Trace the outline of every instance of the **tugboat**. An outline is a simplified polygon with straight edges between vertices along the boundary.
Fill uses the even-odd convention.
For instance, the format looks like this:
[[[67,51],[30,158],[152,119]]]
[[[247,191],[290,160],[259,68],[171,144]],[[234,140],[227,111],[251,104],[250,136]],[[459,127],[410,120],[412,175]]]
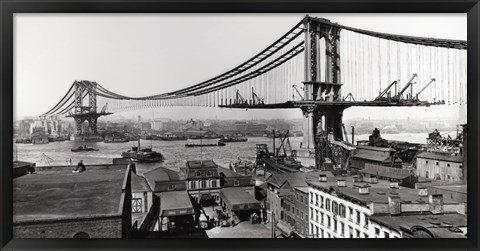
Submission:
[[[89,147],[85,145],[86,146],[80,146],[76,148],[72,148],[71,151],[74,152],[84,152],[95,151],[99,151],[99,149],[96,149],[92,147]]]
[[[164,160],[164,156],[160,153],[152,150],[152,147],[141,149],[140,146],[140,138],[138,142],[138,147],[132,145],[132,149],[122,153],[121,155],[123,158],[127,158],[132,159],[139,162],[158,162]]]

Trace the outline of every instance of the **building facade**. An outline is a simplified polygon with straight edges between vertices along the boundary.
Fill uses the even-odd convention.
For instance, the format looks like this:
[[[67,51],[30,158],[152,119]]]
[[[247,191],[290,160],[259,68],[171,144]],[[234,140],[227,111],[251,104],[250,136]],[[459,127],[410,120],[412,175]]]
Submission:
[[[456,156],[446,155],[438,153],[424,152],[417,155],[416,168],[416,174],[421,177],[432,179],[445,181],[457,183],[459,182],[463,182],[463,158],[460,156]]]

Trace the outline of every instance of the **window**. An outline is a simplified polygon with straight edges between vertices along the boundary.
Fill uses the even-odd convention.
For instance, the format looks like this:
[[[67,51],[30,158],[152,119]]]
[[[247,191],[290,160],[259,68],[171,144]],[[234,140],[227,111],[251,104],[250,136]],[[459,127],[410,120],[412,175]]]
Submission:
[[[315,226],[315,233],[313,234],[317,235],[317,239],[318,237],[319,227],[317,226]]]
[[[201,173],[198,171],[196,172],[195,173],[195,177],[201,177]]]
[[[447,167],[450,167],[450,164],[447,164]]]
[[[335,218],[333,221],[333,231],[336,232],[337,232],[337,221]]]
[[[367,233],[363,233],[363,238],[368,238],[368,237]]]
[[[428,164],[428,161],[425,161],[426,164]]]
[[[325,209],[328,211],[330,211],[330,199],[326,199],[325,204]]]
[[[175,185],[168,185],[168,190],[171,191],[175,189]]]
[[[364,215],[364,228],[368,228],[369,224],[369,219],[367,214],[365,212]]]
[[[357,229],[354,231],[356,232],[356,236],[357,238],[361,238],[360,233],[361,232]]]
[[[346,211],[346,207],[342,204],[340,204],[339,209],[339,215],[344,218],[345,218]]]
[[[320,196],[320,208],[323,208],[323,196]]]
[[[327,216],[327,228],[330,228],[331,224],[330,223],[330,216]]]
[[[311,222],[310,224],[310,228],[311,232],[309,233],[313,234],[314,228],[313,224]]]
[[[75,238],[90,238],[90,237],[87,233],[83,232],[79,232],[77,233],[72,237]]]
[[[132,198],[132,206],[131,204],[132,209],[132,213],[141,213],[142,211],[143,206],[142,205],[142,199],[140,198]]]
[[[310,208],[310,219],[313,219],[313,208]]]
[[[302,220],[304,216],[303,212],[300,212],[300,213]]]
[[[340,222],[340,232],[341,236],[344,236],[345,235],[345,231],[344,224],[343,222]]]
[[[319,217],[318,212],[319,214],[318,210],[315,210],[315,220],[318,224],[319,221]]]
[[[239,180],[234,180],[234,186],[239,186],[240,184]]]
[[[375,230],[375,234],[376,236],[380,235],[380,229],[376,227],[374,228]]]
[[[320,231],[320,238],[323,238],[324,232],[322,228]]]
[[[313,193],[311,192],[309,193],[310,197],[310,203],[313,204]]]
[[[356,214],[356,224],[360,225],[360,216],[361,218],[360,211],[359,210],[355,210]]]
[[[354,238],[354,235],[353,232],[354,234],[353,229],[350,225],[349,227],[349,234],[350,238]]]
[[[201,188],[207,188],[207,181],[206,180],[202,180],[201,183]]]
[[[208,177],[212,176],[212,172],[211,171],[207,171],[206,174],[207,178]]]
[[[296,200],[299,201],[299,196],[300,195],[296,194]]]
[[[190,181],[190,187],[191,189],[195,189],[196,187],[196,182],[194,181]]]
[[[318,194],[315,194],[315,206],[318,206],[318,201],[319,197],[318,199]]]
[[[349,220],[352,221],[353,221],[353,208],[349,207],[348,206]]]
[[[338,208],[338,203],[335,201],[333,201],[332,204],[332,211],[334,214],[338,214],[339,209]]]
[[[324,223],[324,213],[322,212],[320,213],[321,225],[325,224]]]
[[[390,238],[390,236],[388,232],[384,232],[384,238]]]
[[[437,167],[439,164],[439,162],[436,162]]]

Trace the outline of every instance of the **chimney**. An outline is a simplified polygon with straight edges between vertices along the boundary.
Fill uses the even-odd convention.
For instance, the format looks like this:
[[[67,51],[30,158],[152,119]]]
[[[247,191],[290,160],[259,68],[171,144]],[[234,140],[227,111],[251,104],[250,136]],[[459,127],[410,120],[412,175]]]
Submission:
[[[418,187],[418,195],[422,197],[424,197],[428,196],[428,189],[425,187]]]
[[[399,196],[389,196],[388,199],[388,211],[390,215],[400,215],[401,213],[401,200]]]
[[[430,212],[433,214],[443,214],[444,210],[443,205],[443,195],[441,194],[434,194],[429,196],[429,204]]]
[[[327,178],[326,174],[319,174],[319,181],[322,182],[327,182]]]
[[[344,179],[338,179],[337,182],[337,186],[340,187],[346,187],[346,183]]]
[[[370,194],[369,193],[369,187],[366,183],[365,185],[354,185],[359,188],[359,194],[364,195]]]
[[[398,189],[399,188],[399,184],[398,181],[391,181],[390,184],[390,188],[393,189]]]

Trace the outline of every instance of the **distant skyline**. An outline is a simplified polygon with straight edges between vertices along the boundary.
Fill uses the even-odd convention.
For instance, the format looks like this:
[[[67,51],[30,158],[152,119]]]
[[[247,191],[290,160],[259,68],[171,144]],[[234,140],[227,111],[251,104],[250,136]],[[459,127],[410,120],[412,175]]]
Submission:
[[[141,96],[172,91],[189,86],[228,70],[244,61],[274,41],[299,21],[306,14],[79,14],[29,14],[21,13],[14,16],[14,64],[15,118],[41,115],[56,104],[75,80],[92,80],[117,93],[132,96]],[[369,30],[406,35],[467,40],[467,14],[325,14],[317,13],[308,15],[326,18],[341,24]],[[301,110],[271,110],[267,111],[197,107],[169,107],[120,113],[123,117],[168,117],[182,119],[204,119],[301,118]],[[426,116],[442,118],[459,116],[459,106],[443,106],[426,108],[348,108],[344,114],[345,118],[352,117],[388,118],[401,117],[421,118]],[[465,119],[466,109],[462,109],[461,119]]]

